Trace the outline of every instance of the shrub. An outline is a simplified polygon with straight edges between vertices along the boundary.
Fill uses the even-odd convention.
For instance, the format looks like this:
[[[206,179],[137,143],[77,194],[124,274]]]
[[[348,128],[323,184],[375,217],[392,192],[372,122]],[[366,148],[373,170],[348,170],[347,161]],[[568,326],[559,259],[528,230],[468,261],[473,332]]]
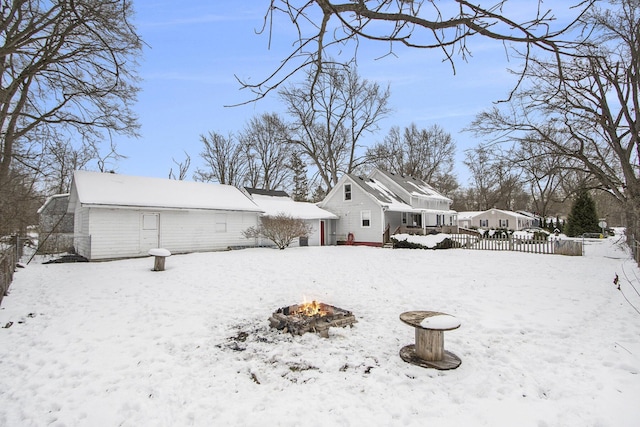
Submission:
[[[405,240],[400,241],[394,238],[391,238],[394,244],[394,248],[419,249],[444,249],[459,248],[462,246],[461,243],[455,241],[449,238],[444,239],[435,246],[431,248],[418,243],[412,242]]]
[[[406,239],[401,241],[394,238],[391,238],[394,244],[394,248],[418,249],[428,249],[427,247],[417,243],[407,241]]]
[[[456,241],[449,238],[445,238],[440,242],[436,245],[434,249],[445,249],[458,248],[463,247],[461,243]]]
[[[253,238],[263,237],[272,241],[278,248],[282,250],[289,246],[294,239],[301,237],[308,237],[312,231],[312,226],[306,223],[301,219],[290,216],[280,212],[277,216],[265,216],[261,218],[261,224],[256,227],[251,227],[243,232],[244,237],[248,239]]]

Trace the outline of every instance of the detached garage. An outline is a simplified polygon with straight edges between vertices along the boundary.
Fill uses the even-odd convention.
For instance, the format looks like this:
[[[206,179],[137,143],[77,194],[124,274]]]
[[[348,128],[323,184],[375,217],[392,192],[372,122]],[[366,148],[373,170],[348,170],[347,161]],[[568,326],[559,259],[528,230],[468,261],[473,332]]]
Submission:
[[[149,249],[160,247],[168,249],[172,253],[182,253],[215,250],[252,245],[242,234],[243,230],[256,225],[262,210],[240,190],[232,186],[226,185],[132,176],[85,171],[75,171],[70,194],[68,211],[74,214],[74,244],[76,252],[90,260],[101,260],[142,256],[147,256]]]

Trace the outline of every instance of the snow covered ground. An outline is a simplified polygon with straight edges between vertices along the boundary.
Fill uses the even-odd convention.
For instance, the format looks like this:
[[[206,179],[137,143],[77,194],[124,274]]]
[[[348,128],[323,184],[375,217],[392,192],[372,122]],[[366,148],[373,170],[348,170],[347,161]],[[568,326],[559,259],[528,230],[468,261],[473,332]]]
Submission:
[[[462,250],[411,250],[362,247],[306,247],[283,250],[257,249],[173,256],[167,259],[165,272],[152,272],[153,258],[84,264],[30,264],[19,272],[0,310],[0,426],[210,426],[214,425],[463,426],[640,426],[640,315],[625,298],[638,308],[640,272],[614,238],[587,241],[584,257]],[[461,367],[450,371],[424,369],[401,361],[399,348],[414,341],[414,331],[398,319],[407,310],[433,310],[453,314],[463,323],[459,329],[445,333],[445,348],[461,358]],[[359,322],[351,328],[331,328],[328,340],[313,334],[293,336],[269,329],[267,319],[276,308],[302,302],[305,297],[353,311]],[[622,293],[612,282],[618,274]]]

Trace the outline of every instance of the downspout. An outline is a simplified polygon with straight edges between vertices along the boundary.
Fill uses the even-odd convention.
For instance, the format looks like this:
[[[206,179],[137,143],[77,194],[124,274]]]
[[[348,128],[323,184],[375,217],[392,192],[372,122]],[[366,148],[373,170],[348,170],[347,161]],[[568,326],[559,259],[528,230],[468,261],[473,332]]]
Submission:
[[[381,228],[380,232],[383,237],[382,238],[382,242],[383,246],[386,242],[385,243],[385,238],[386,222],[387,224],[386,218],[386,214],[388,207],[389,206],[383,205],[381,208],[381,215],[382,213],[381,222]]]

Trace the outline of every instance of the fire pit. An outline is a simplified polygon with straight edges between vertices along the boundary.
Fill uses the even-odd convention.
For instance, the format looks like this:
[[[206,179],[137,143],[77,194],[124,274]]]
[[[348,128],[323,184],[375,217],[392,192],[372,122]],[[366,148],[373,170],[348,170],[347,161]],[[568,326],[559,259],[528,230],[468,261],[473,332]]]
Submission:
[[[357,322],[352,312],[320,302],[312,301],[313,302],[289,306],[281,308],[272,314],[269,320],[271,327],[296,335],[301,335],[307,332],[312,331],[317,333],[324,338],[328,337],[328,329],[333,326],[338,327],[344,327]]]

